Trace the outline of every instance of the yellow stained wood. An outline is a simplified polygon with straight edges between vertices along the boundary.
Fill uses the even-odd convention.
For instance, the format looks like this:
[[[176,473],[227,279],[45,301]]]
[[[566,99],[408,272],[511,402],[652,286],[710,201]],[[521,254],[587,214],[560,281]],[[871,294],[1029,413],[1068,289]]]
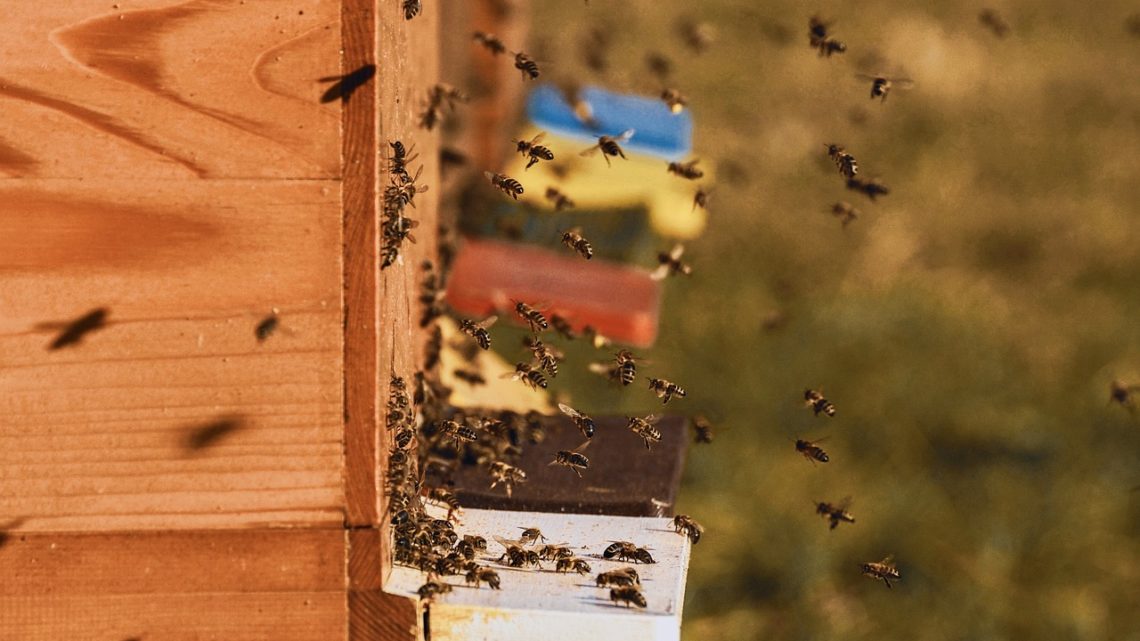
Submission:
[[[340,73],[340,2],[329,0],[193,0],[178,2],[155,0],[69,0],[65,2],[6,2],[0,35],[0,177],[106,177],[145,176],[175,178],[214,177],[335,177],[340,172],[339,104],[320,104],[319,97],[329,87],[318,79]]]
[[[21,180],[0,183],[0,310],[0,514],[27,518],[22,528],[35,531],[231,527],[271,524],[331,524],[343,521],[339,185],[320,181],[99,181]],[[59,350],[48,349],[64,323],[100,306],[109,310],[106,326]],[[259,343],[253,329],[274,308],[279,309],[279,330]],[[237,423],[203,447],[196,446],[221,419]]]

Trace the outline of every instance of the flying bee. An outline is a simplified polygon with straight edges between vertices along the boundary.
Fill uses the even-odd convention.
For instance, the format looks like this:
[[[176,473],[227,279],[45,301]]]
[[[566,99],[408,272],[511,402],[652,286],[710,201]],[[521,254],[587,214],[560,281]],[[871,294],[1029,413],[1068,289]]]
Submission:
[[[617,352],[612,363],[600,362],[590,363],[589,368],[591,372],[607,376],[611,381],[620,382],[623,386],[627,386],[635,380],[636,374],[636,356],[628,350],[623,349]]]
[[[811,408],[816,416],[822,413],[829,417],[833,417],[836,412],[834,405],[824,397],[821,390],[806,389],[804,393],[805,405]]]
[[[694,432],[694,441],[696,444],[711,443],[713,439],[713,427],[706,417],[699,415],[692,419],[692,425]]]
[[[529,159],[524,171],[542,160],[550,161],[554,160],[554,153],[548,148],[538,144],[545,136],[545,132],[540,132],[529,141],[517,140],[513,141],[516,145],[516,151]]]
[[[562,558],[557,559],[556,568],[556,572],[575,572],[581,575],[586,575],[591,572],[591,568],[587,561],[583,559],[574,557]]]
[[[649,389],[655,393],[658,397],[663,399],[663,404],[667,404],[674,396],[681,398],[686,396],[685,390],[676,384],[664,379],[649,378]]]
[[[458,447],[461,441],[473,442],[478,440],[478,434],[474,429],[451,420],[445,419],[438,422],[437,427],[438,433],[445,436],[450,436]]]
[[[710,191],[700,187],[694,195],[691,211],[695,211],[695,209],[699,207],[706,210],[708,202],[711,195]]]
[[[567,208],[573,208],[575,205],[574,201],[554,187],[547,187],[545,194],[545,198],[554,204],[555,211],[560,211]]]
[[[979,22],[999,38],[1005,38],[1010,32],[1010,27],[996,10],[986,8],[979,13]]]
[[[684,110],[688,103],[688,99],[678,90],[671,88],[667,88],[662,91],[661,99],[669,108],[672,114],[679,114]]]
[[[1110,386],[1110,392],[1109,403],[1115,402],[1125,408],[1131,413],[1136,413],[1136,404],[1132,394],[1140,390],[1140,385],[1130,385],[1118,380],[1113,380]]]
[[[587,260],[591,259],[593,255],[593,249],[591,243],[581,235],[581,227],[574,227],[562,233],[561,240],[562,244],[575,251]]]
[[[901,576],[898,569],[893,565],[893,555],[889,555],[879,562],[859,564],[864,575],[873,578],[883,580],[887,587],[892,588],[890,580],[901,581]]]
[[[634,568],[627,566],[627,567],[599,574],[596,579],[596,583],[597,587],[618,586],[640,586],[638,573]]]
[[[480,373],[476,371],[458,369],[452,372],[453,376],[458,379],[465,382],[472,387],[486,385],[487,382],[484,376]]]
[[[474,584],[477,589],[483,581],[487,583],[490,588],[496,590],[501,589],[500,578],[497,572],[491,568],[481,567],[476,567],[468,571],[465,577],[466,584]]]
[[[841,522],[855,523],[855,518],[846,509],[850,503],[850,497],[845,497],[839,504],[833,504],[826,502],[816,502],[816,513],[825,517],[830,521],[830,525],[829,529],[835,530]]]
[[[825,56],[829,57],[834,53],[844,53],[846,50],[846,45],[842,42],[835,39],[829,34],[829,27],[830,23],[825,23],[817,16],[813,16],[809,21],[809,44],[819,52],[819,56]]]
[[[517,362],[514,372],[504,373],[500,378],[509,378],[512,380],[521,380],[525,384],[533,389],[541,388],[545,390],[548,386],[548,379],[543,375],[542,371],[525,362]]]
[[[522,545],[528,545],[536,542],[540,540],[545,541],[546,537],[542,533],[540,529],[535,527],[518,527],[523,531],[519,539]]]
[[[860,210],[854,207],[848,202],[842,201],[834,204],[831,209],[832,215],[841,219],[841,223],[844,228],[861,214]]]
[[[889,188],[877,179],[873,178],[868,180],[864,180],[856,178],[849,178],[846,182],[846,187],[850,190],[861,192],[874,202],[879,195],[888,195],[890,192]]]
[[[558,363],[565,358],[564,353],[556,348],[550,346],[545,343],[535,335],[528,335],[523,338],[523,345],[532,352],[540,368],[546,372],[551,378],[557,376],[558,368]]]
[[[654,425],[660,418],[652,414],[645,417],[628,417],[627,427],[633,432],[643,439],[643,440],[648,451],[653,443],[661,441],[662,435],[659,429]]]
[[[635,129],[628,129],[621,134],[615,137],[605,135],[599,136],[597,145],[580,152],[580,156],[590,156],[600,150],[608,166],[611,166],[610,157],[620,157],[625,160],[626,158],[620,144],[629,140],[635,133]]]
[[[422,4],[421,0],[403,0],[402,5],[405,20],[410,20],[417,16],[422,10]]]
[[[696,180],[702,178],[705,174],[695,166],[699,163],[699,159],[695,159],[686,163],[674,162],[669,162],[667,168],[668,172],[689,180]]]
[[[561,412],[570,418],[573,423],[582,433],[585,438],[591,439],[595,433],[596,427],[595,422],[588,416],[563,403],[558,403],[558,407]]]
[[[826,464],[830,460],[826,452],[816,444],[822,440],[814,442],[806,440],[798,439],[795,442],[795,447],[797,451],[814,464],[815,460]]]
[[[504,174],[494,173],[488,171],[483,173],[489,180],[491,185],[517,200],[518,196],[524,193],[524,189],[520,182]]]
[[[872,100],[879,97],[883,103],[892,88],[903,90],[908,89],[914,85],[913,81],[907,78],[891,78],[883,76],[860,73],[855,75],[858,79],[871,82],[870,96]]]
[[[693,546],[698,543],[704,530],[703,526],[687,515],[676,515],[673,520],[673,527],[678,534],[682,534],[688,537]]]
[[[518,316],[529,325],[532,332],[537,334],[544,330],[548,329],[549,324],[545,316],[539,311],[526,303],[515,301],[515,311]]]
[[[692,270],[690,265],[681,261],[685,249],[683,244],[677,243],[668,253],[664,252],[659,252],[657,257],[659,265],[650,276],[652,280],[662,280],[670,275],[683,274],[687,276],[691,274]]]
[[[683,19],[677,23],[677,31],[685,45],[698,54],[705,52],[716,40],[716,30],[712,25],[706,22],[697,22],[690,19]]]
[[[540,74],[538,66],[536,62],[526,54],[522,52],[512,52],[514,55],[514,66],[521,71],[524,81],[528,78],[532,80],[538,78]]]
[[[560,315],[556,314],[551,314],[549,321],[550,325],[554,328],[557,333],[568,340],[574,340],[577,338],[577,334],[568,320]]]
[[[589,459],[578,450],[584,449],[590,442],[588,439],[585,443],[572,450],[562,450],[557,452],[553,461],[548,465],[561,465],[567,467],[572,470],[582,479],[582,473],[578,470],[584,470],[589,468]]]
[[[505,488],[509,499],[512,493],[513,484],[526,482],[526,473],[520,468],[501,461],[493,461],[489,467],[489,471],[492,478],[491,490],[501,483]]]
[[[461,505],[456,495],[450,491],[442,488],[432,488],[429,492],[427,498],[430,501],[440,505],[444,505],[448,507],[447,520],[451,520],[454,513],[461,511]]]
[[[474,339],[482,350],[488,350],[490,346],[490,336],[487,330],[497,322],[497,316],[491,316],[481,321],[475,322],[469,319],[463,319],[460,324],[460,328],[461,332]]]
[[[825,144],[828,154],[835,163],[841,174],[849,179],[854,178],[858,170],[857,162],[853,156],[845,151],[843,147],[835,144]]]
[[[594,327],[588,325],[583,328],[583,335],[588,338],[595,349],[606,349],[612,346],[613,344],[612,340],[598,332]]]
[[[477,43],[481,45],[491,53],[496,56],[506,52],[506,47],[499,38],[492,34],[480,31],[475,31],[473,35],[473,40]]]

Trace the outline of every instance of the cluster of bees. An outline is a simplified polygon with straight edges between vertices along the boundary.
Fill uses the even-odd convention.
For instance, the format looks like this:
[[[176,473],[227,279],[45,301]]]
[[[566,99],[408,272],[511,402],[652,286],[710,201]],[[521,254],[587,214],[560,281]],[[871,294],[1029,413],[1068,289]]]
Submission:
[[[393,153],[389,158],[389,174],[390,182],[383,194],[381,217],[381,269],[385,269],[395,263],[402,261],[400,250],[405,240],[415,242],[412,231],[419,223],[405,214],[408,206],[414,207],[414,199],[417,194],[427,191],[428,186],[416,184],[423,169],[422,164],[413,176],[408,173],[407,165],[418,156],[405,147],[400,140],[389,143]]]

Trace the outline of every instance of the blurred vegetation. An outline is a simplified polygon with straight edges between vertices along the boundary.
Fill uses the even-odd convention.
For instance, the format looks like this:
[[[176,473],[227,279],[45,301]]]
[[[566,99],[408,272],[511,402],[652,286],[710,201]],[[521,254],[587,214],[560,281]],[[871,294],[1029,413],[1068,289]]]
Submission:
[[[617,90],[656,94],[661,90],[643,61],[654,50],[676,63],[672,83],[691,97],[698,155],[720,166],[707,234],[688,247],[695,275],[669,283],[653,370],[689,388],[674,410],[707,413],[720,427],[714,444],[693,449],[678,510],[704,522],[708,532],[693,554],[685,611],[686,639],[1140,639],[1140,421],[1107,399],[1110,380],[1140,381],[1140,44],[1134,3],[1004,2],[994,5],[1012,29],[1004,40],[981,26],[974,3],[824,2],[808,7],[789,1],[592,0],[589,4],[535,0],[532,42],[548,76],[595,82]],[[660,407],[649,394],[625,395],[587,376],[568,385],[583,410],[644,411]],[[839,142],[858,158],[861,176],[880,177],[893,191],[875,203],[847,189],[820,145]],[[820,59],[807,43],[807,21],[814,12],[829,20],[848,53]],[[608,73],[591,73],[583,66],[580,44],[595,27],[612,33]],[[715,44],[700,56],[686,49],[675,33],[680,18],[708,21],[718,31]],[[856,71],[906,75],[916,86],[874,103]],[[893,591],[861,576],[857,564],[894,553],[903,578]],[[851,495],[857,523],[830,532],[812,503]],[[790,439],[825,437],[831,463],[814,466],[795,453]],[[821,386],[839,410],[834,419],[815,417],[802,405],[802,391]],[[839,199],[853,203],[863,215],[844,230],[828,210]],[[783,326],[763,328],[770,314],[783,315]]]

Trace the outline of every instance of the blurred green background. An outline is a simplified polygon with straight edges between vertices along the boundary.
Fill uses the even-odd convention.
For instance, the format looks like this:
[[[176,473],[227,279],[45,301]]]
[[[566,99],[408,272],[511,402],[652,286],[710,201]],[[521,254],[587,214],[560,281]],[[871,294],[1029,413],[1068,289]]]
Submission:
[[[1140,50],[1134,3],[1045,1],[995,4],[1012,33],[1000,39],[978,22],[981,5],[966,3],[837,2],[624,0],[534,1],[531,39],[549,74],[655,96],[662,88],[644,65],[647,52],[660,52],[675,62],[672,84],[690,96],[698,154],[720,168],[707,233],[688,247],[695,275],[670,282],[651,371],[686,386],[690,397],[670,404],[672,411],[708,413],[718,427],[715,443],[692,450],[678,511],[701,520],[708,530],[693,555],[682,632],[685,639],[1140,639],[1140,422],[1107,398],[1112,379],[1140,382]],[[645,411],[661,408],[649,394],[624,394],[587,375],[564,384],[584,410]],[[820,145],[843,143],[858,158],[861,176],[881,178],[893,191],[876,203],[848,190]],[[848,53],[822,59],[808,46],[807,21],[815,13],[829,20]],[[856,71],[895,73],[913,78],[914,88],[874,102]],[[675,28],[682,18],[708,22],[717,32],[715,44],[700,56],[685,47]],[[605,74],[585,69],[581,45],[593,28],[613,36]],[[903,579],[893,590],[861,576],[857,564],[894,554]],[[849,497],[857,523],[830,532],[812,502]],[[823,438],[832,462],[814,466],[793,451],[794,437]],[[822,387],[839,411],[834,419],[813,416],[801,401],[808,387]],[[828,210],[840,199],[858,206],[863,215],[844,230]],[[780,316],[784,324],[765,330],[765,320]],[[570,358],[592,358],[579,346]]]

